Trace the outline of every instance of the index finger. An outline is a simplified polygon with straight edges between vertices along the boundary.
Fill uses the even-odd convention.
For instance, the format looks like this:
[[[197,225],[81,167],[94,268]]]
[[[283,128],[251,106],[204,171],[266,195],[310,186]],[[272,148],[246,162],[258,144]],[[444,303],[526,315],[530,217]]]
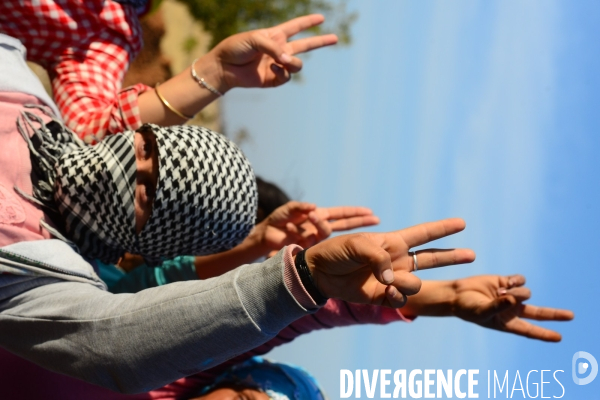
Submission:
[[[360,216],[340,219],[330,223],[332,231],[344,231],[362,227],[377,225],[380,222],[378,217],[371,215],[364,216]]]
[[[295,18],[278,25],[269,29],[280,29],[288,38],[293,36],[300,32],[315,26],[319,25],[324,22],[325,18],[323,15],[317,14],[308,15]]]
[[[424,244],[459,232],[465,229],[466,225],[463,219],[457,218],[451,218],[438,221],[421,224],[394,232],[394,234],[399,234],[408,246],[410,248]]]

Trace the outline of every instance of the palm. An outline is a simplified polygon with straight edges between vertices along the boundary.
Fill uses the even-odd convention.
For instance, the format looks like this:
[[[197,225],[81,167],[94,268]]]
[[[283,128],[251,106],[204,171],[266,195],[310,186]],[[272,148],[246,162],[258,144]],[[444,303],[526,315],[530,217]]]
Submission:
[[[498,276],[481,276],[468,278],[457,281],[457,293],[454,305],[454,312],[457,317],[491,329],[508,332],[527,337],[548,341],[561,341],[560,333],[529,323],[526,319],[542,321],[565,321],[574,318],[571,311],[522,304],[531,297],[530,290],[524,287],[525,279],[520,274],[508,277]]]
[[[271,225],[267,226],[265,234],[265,245],[271,250],[278,250],[285,246],[292,244],[298,244],[302,246],[303,242],[303,238],[299,235],[295,233],[288,230],[285,225],[278,225],[280,226]]]
[[[259,51],[247,43],[241,42],[231,48],[231,50],[223,54],[221,58],[223,66],[232,76],[233,82],[231,83],[232,87],[272,87],[278,85],[277,77],[270,66],[276,62],[272,57]],[[286,43],[285,36],[280,32],[276,33],[272,37],[268,29],[262,29],[254,33],[271,39],[282,45]]]
[[[493,281],[494,276],[489,279],[485,279],[481,284],[477,284],[470,278],[461,280],[457,290],[456,307],[456,315],[460,318],[489,328],[501,330],[502,322],[500,317],[503,313],[486,314],[486,307],[498,297],[497,291],[501,286]]]
[[[289,224],[298,225],[304,223],[308,218],[308,214],[316,208],[314,204],[291,201],[273,211],[261,224],[264,230],[263,241],[269,250],[278,250],[287,245],[300,242],[302,238],[299,234],[288,229]]]

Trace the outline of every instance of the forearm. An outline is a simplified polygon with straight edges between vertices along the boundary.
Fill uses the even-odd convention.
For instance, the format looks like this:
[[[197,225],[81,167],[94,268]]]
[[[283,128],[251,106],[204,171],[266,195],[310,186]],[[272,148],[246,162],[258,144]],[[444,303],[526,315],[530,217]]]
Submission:
[[[283,284],[281,255],[264,263],[248,265],[217,278],[205,281],[183,282],[146,290],[136,294],[113,295],[85,284],[67,282],[48,285],[31,290],[4,302],[0,311],[0,343],[7,349],[46,368],[118,391],[139,392],[163,385],[179,378],[219,364],[230,358],[256,347],[273,337],[287,325],[307,312],[298,305]]]
[[[220,96],[203,87],[192,77],[191,66],[159,86],[160,93],[172,107],[187,117],[192,117]],[[138,106],[142,123],[153,123],[164,126],[180,124],[184,123],[187,119],[180,116],[171,110],[163,103],[154,90],[150,90],[141,94],[138,100]],[[216,89],[223,95],[229,90],[223,78],[219,62],[211,52],[197,60],[194,66],[197,76]]]
[[[230,250],[224,252],[203,256],[196,256],[194,262],[198,279],[207,279],[221,275],[241,265],[251,263],[262,257],[266,256],[271,249],[266,246],[260,238],[261,234],[257,233],[257,229],[261,229],[259,224],[244,241],[239,245]]]
[[[427,316],[451,316],[453,304],[456,296],[456,281],[434,281],[424,280],[420,291],[416,294],[408,297],[406,305],[402,308],[402,312],[406,317]]]
[[[128,273],[123,275],[119,280],[110,284],[105,280],[111,293],[136,293],[142,290],[163,285],[170,283],[193,280],[197,280],[195,264],[195,257],[185,256],[179,256],[172,260],[167,260],[160,265],[155,267],[150,267],[144,264],[139,266]]]

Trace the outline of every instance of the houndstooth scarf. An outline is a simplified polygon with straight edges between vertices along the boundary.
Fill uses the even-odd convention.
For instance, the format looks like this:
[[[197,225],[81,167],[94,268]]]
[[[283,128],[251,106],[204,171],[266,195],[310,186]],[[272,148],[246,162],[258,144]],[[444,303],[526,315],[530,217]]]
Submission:
[[[18,122],[19,128],[31,150],[32,160],[44,177],[35,186],[33,196],[52,209],[57,210],[63,220],[65,236],[77,246],[83,255],[113,264],[126,252],[142,255],[151,264],[183,254],[199,255],[220,252],[231,248],[243,240],[253,227],[256,213],[257,195],[254,174],[248,161],[237,147],[223,136],[205,128],[194,126],[159,127],[155,125],[144,125],[143,129],[151,129],[155,135],[159,154],[159,178],[151,216],[138,236],[135,231],[135,206],[136,164],[133,144],[135,132],[129,131],[108,137],[94,146],[87,146],[63,125],[55,121],[46,127],[35,114],[24,111]],[[29,140],[28,129],[34,129],[35,135]]]

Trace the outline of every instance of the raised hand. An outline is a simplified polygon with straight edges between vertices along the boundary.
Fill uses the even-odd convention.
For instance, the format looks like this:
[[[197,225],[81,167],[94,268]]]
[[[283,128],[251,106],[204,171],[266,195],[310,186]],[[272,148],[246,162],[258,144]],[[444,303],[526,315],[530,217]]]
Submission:
[[[290,78],[290,73],[296,73],[302,69],[302,61],[294,55],[337,43],[337,35],[331,34],[309,37],[287,42],[291,37],[314,26],[320,25],[325,19],[322,15],[314,14],[296,18],[271,28],[255,30],[234,35],[220,42],[209,54],[216,59],[222,70],[223,78],[226,84],[225,91],[235,87],[275,87],[286,83]]]
[[[422,285],[420,279],[411,273],[414,269],[413,255],[409,253],[410,248],[462,231],[465,227],[463,219],[447,219],[414,226],[410,228],[388,233],[362,233],[339,236],[317,244],[306,251],[306,260],[318,288],[323,295],[357,303],[363,303],[395,307],[401,307],[405,304],[407,296],[417,293]],[[419,270],[474,261],[475,255],[471,249],[425,249],[417,252]]]
[[[271,28],[255,30],[231,36],[221,42],[205,55],[194,61],[192,65],[166,82],[160,85],[160,93],[179,114],[168,108],[152,89],[139,95],[138,102],[141,120],[145,123],[155,123],[159,125],[169,125],[180,124],[188,118],[196,114],[222,94],[235,87],[255,87],[259,88],[274,87],[284,84],[290,79],[290,74],[300,71],[303,62],[294,55],[337,43],[337,37],[332,34],[307,37],[298,40],[288,41],[292,36],[324,22],[324,16],[315,14],[296,18]]]
[[[318,208],[308,214],[308,219],[300,224],[289,224],[285,227],[289,233],[297,236],[298,240],[296,243],[306,248],[311,246],[329,237],[332,232],[339,232],[364,227],[376,225],[379,223],[379,218],[374,215],[371,209],[365,207],[343,206],[336,207]]]
[[[526,320],[547,321],[567,321],[573,319],[574,315],[572,311],[567,310],[522,304],[532,296],[530,290],[524,286],[525,278],[521,275],[504,276],[486,275],[462,279],[455,281],[456,295],[453,304],[453,314],[462,319],[492,329],[503,331],[530,338],[544,341],[557,342],[561,340],[561,336],[558,332],[535,325]]]
[[[318,208],[311,203],[291,201],[276,209],[260,223],[256,226],[251,236],[259,237],[260,242],[264,245],[266,252],[279,250],[283,247],[290,244],[298,244],[303,245],[305,239],[297,227],[308,221],[310,213],[314,212]]]
[[[317,234],[320,238],[328,236],[332,229],[343,229],[371,225],[378,222],[378,218],[373,216],[371,210],[361,207],[336,207],[328,209],[318,209],[314,204],[295,201],[290,201],[274,211],[253,229],[248,237],[239,245],[228,251],[211,255],[196,257],[195,262],[197,275],[201,280],[220,275],[240,265],[251,262],[270,253],[275,253],[285,246],[291,244],[298,244],[305,247],[314,243]],[[319,219],[318,214],[328,218],[336,218],[333,222],[334,228],[328,227],[330,221]],[[310,231],[309,238],[305,236]],[[325,235],[324,230],[330,232]],[[315,221],[315,226],[311,221]]]

